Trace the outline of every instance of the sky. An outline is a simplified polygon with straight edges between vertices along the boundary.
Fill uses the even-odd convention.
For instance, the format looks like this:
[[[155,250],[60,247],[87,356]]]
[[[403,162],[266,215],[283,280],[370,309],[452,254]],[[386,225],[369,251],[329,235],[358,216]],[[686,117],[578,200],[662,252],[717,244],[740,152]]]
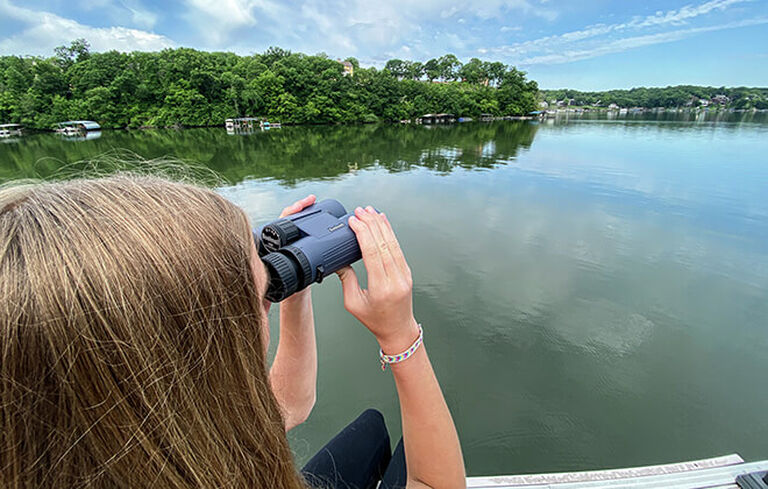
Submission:
[[[473,57],[513,65],[525,71],[545,89],[570,88],[585,90],[688,84],[719,86],[768,86],[768,0],[473,0],[158,0],[0,0],[0,54],[51,56],[54,48],[77,38],[87,38],[93,51],[155,51],[170,47],[189,47],[210,51],[231,51],[241,54],[261,53],[271,45],[309,54],[325,53],[332,58],[356,57],[363,66],[382,66],[390,58],[424,61],[451,52],[464,62]]]

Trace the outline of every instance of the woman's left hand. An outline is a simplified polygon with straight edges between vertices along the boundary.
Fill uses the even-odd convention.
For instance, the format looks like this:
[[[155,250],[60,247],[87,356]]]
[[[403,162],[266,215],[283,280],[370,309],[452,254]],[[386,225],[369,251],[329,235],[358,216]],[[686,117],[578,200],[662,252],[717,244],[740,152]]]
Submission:
[[[300,200],[295,202],[289,206],[285,207],[282,211],[279,217],[281,218],[285,217],[289,215],[295,214],[315,203],[316,199],[315,195],[310,194],[310,195]]]

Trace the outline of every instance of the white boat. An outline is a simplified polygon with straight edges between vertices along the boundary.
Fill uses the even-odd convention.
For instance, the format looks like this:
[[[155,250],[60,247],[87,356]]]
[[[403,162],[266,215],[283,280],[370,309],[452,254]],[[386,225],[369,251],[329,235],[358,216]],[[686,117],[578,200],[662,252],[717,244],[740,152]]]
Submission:
[[[19,124],[0,124],[0,138],[9,138],[13,136],[18,136],[22,135],[22,131],[23,127]]]
[[[467,489],[601,489],[605,488],[618,489],[657,489],[661,488],[674,489],[739,489],[768,487],[768,480],[758,485],[764,478],[768,478],[768,460],[748,463],[736,454],[689,462],[640,467],[578,472],[519,475],[507,475],[476,477],[467,477]]]
[[[86,135],[90,131],[100,131],[100,125],[94,121],[82,120],[77,120],[75,121],[66,121],[57,123],[54,129],[55,132],[68,136]]]

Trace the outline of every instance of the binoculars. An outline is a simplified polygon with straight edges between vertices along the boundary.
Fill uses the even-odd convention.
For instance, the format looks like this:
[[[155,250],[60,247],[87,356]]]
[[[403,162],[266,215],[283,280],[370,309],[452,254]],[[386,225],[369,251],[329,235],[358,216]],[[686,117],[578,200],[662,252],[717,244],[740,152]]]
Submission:
[[[271,222],[253,232],[260,258],[267,268],[270,278],[266,298],[272,302],[278,302],[316,282],[320,283],[324,278],[342,268],[355,262],[362,257],[355,233],[348,227],[348,220],[354,213],[347,213],[342,204],[336,200],[328,199],[316,203],[299,212]]]

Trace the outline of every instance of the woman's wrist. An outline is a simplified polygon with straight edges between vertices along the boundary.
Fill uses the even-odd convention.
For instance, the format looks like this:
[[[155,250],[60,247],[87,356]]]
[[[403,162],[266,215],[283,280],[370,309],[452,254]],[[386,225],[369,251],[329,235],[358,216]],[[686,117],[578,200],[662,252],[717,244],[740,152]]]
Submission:
[[[283,300],[280,304],[280,327],[282,331],[285,327],[292,330],[301,330],[314,326],[313,315],[311,293],[309,287]]]
[[[305,306],[311,303],[311,287],[308,287],[292,295],[285,299],[281,303],[281,307],[298,307]]]
[[[393,355],[401,353],[410,347],[419,336],[419,326],[414,317],[398,328],[393,328],[386,334],[377,336],[376,338],[382,351],[388,355]]]

